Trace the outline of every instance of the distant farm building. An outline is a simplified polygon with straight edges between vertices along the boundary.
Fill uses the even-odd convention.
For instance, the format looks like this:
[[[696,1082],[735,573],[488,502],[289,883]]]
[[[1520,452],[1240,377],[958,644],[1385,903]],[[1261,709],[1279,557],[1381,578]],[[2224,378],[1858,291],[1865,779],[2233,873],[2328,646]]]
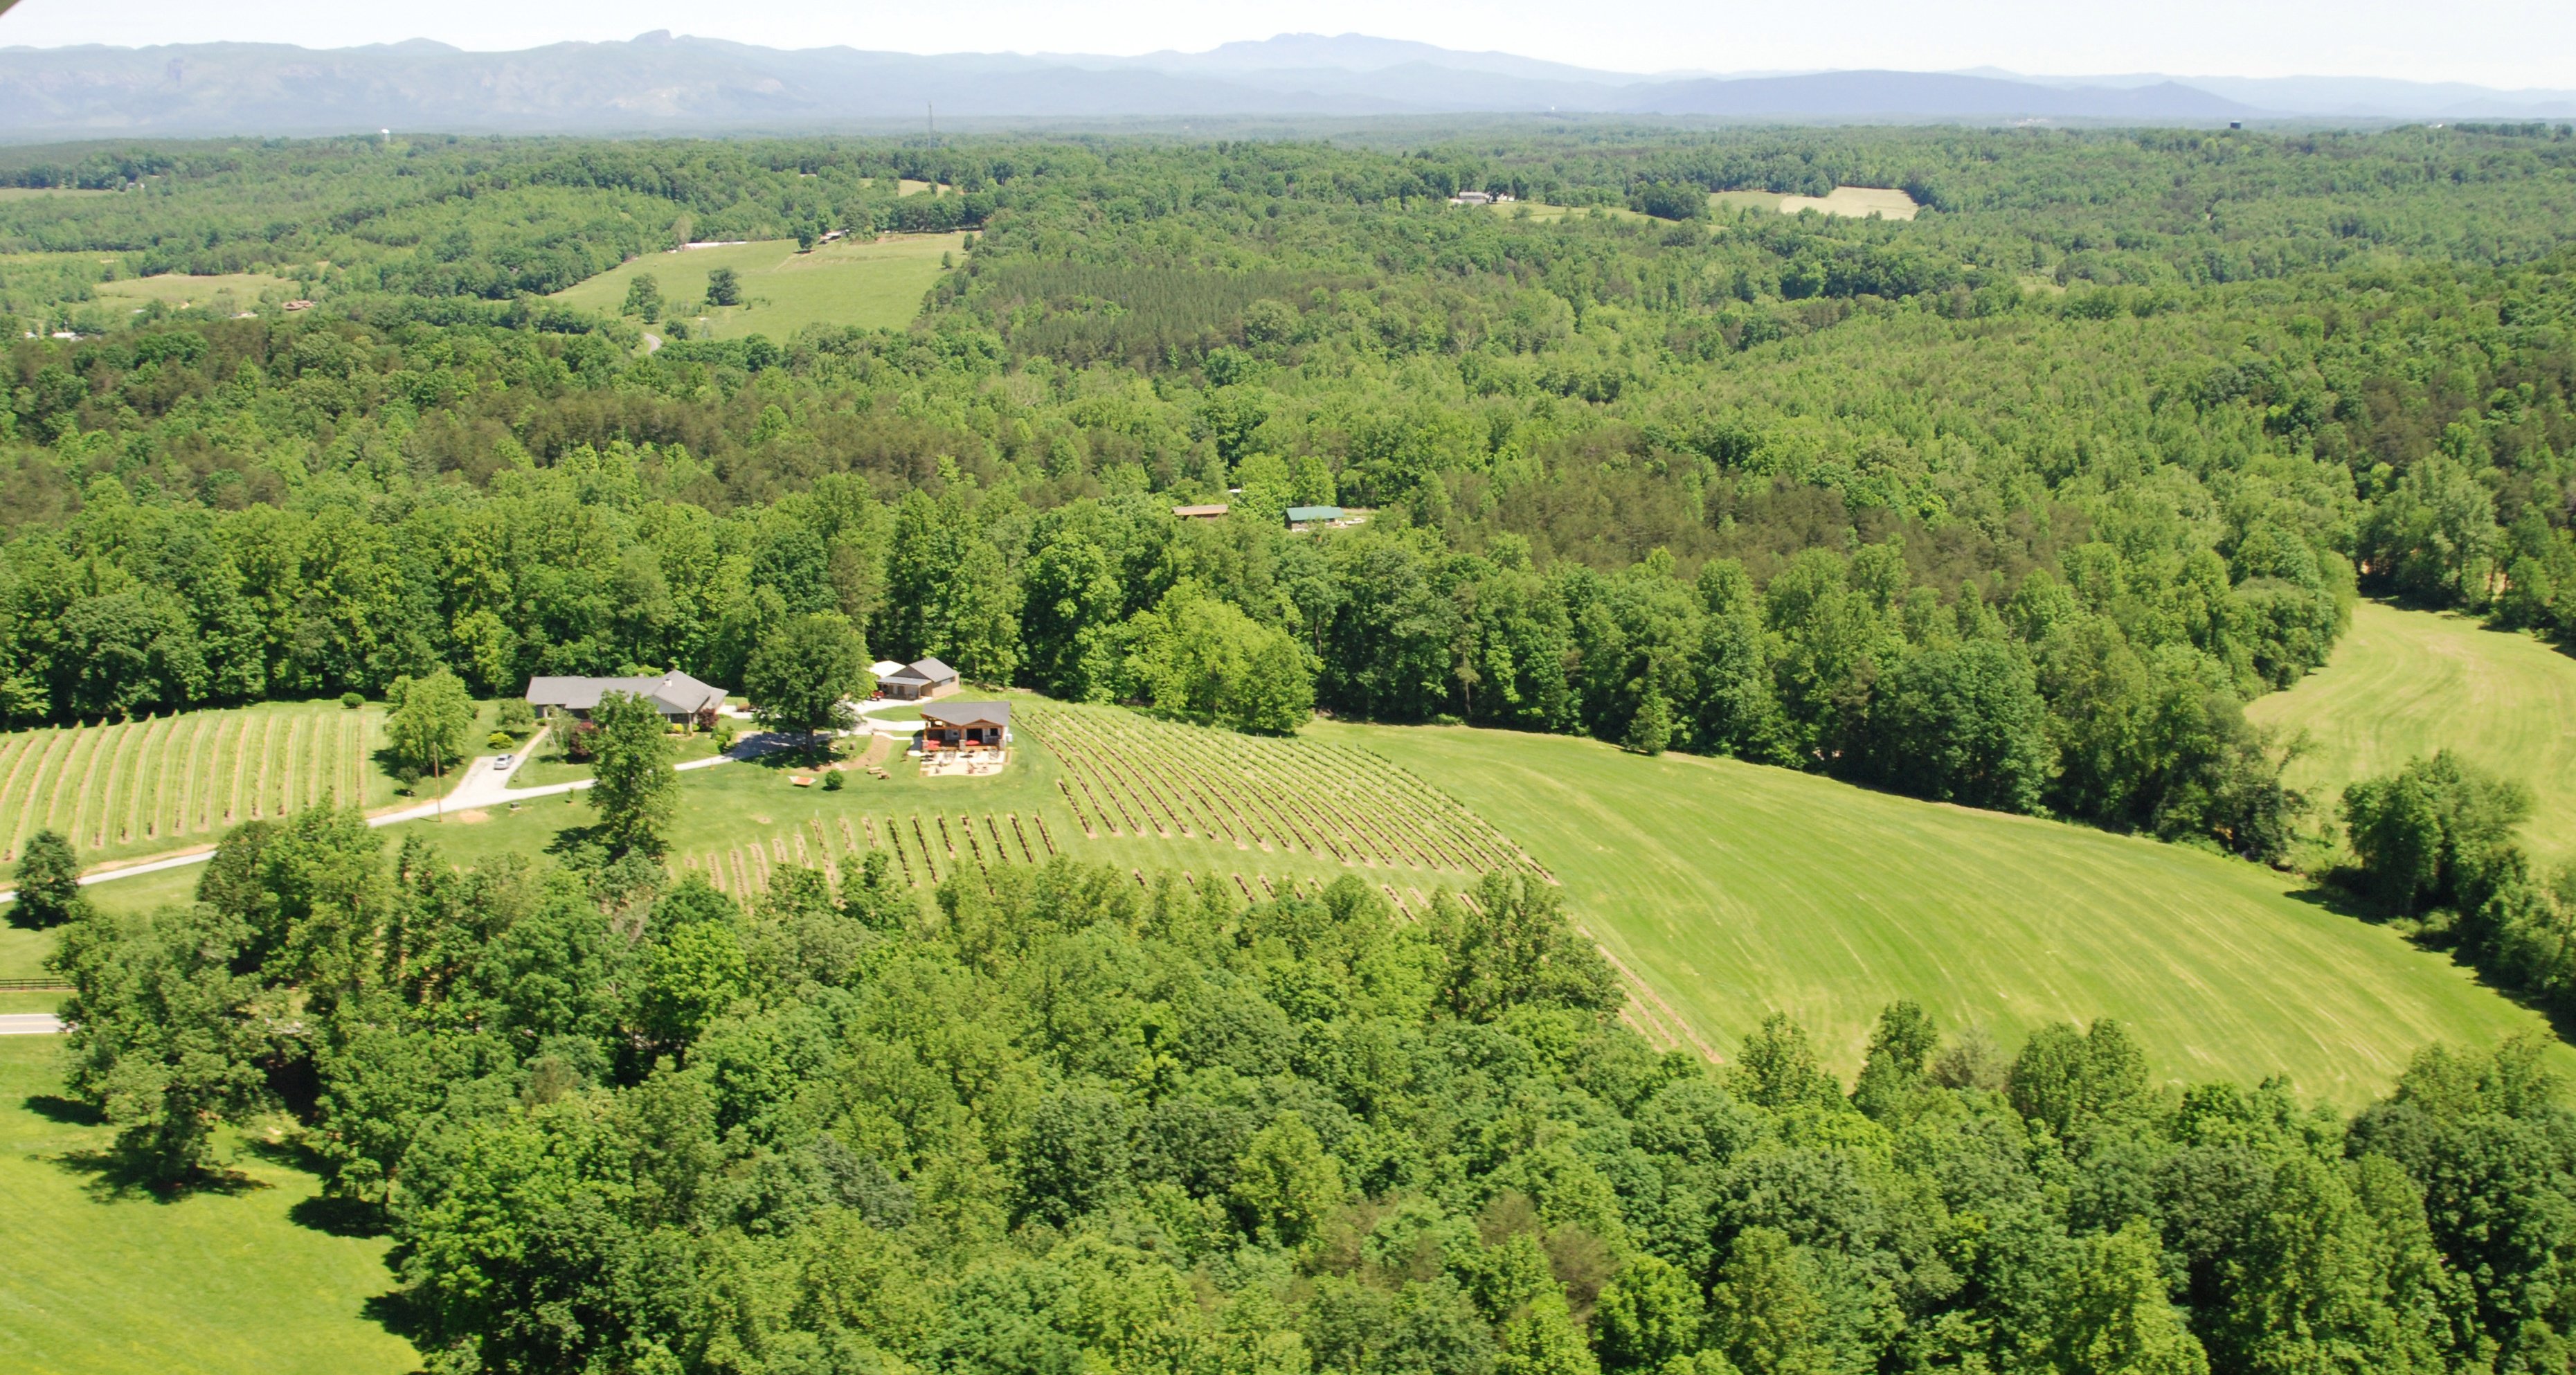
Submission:
[[[1177,518],[1188,520],[1208,520],[1221,519],[1227,515],[1230,509],[1228,504],[1177,505],[1172,508],[1172,514]]]
[[[924,753],[943,750],[1002,748],[1008,741],[1010,707],[1008,702],[936,703],[922,708],[924,727],[922,738]]]
[[[675,671],[654,677],[535,677],[527,688],[526,699],[539,717],[565,716],[586,720],[606,693],[626,693],[646,698],[669,723],[711,728],[727,696],[725,690],[704,683],[687,674]]]
[[[935,658],[926,658],[879,675],[880,690],[888,697],[909,700],[933,698],[955,690],[960,682],[956,671]]]
[[[1346,512],[1338,506],[1313,505],[1288,508],[1284,514],[1287,525],[1293,528],[1332,524],[1344,520]]]

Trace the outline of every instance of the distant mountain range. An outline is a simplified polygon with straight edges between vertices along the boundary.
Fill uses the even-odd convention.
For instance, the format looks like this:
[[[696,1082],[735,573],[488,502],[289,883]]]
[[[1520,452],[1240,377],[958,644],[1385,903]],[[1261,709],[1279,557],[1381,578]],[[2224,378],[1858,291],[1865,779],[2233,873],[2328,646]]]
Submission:
[[[623,42],[567,43],[513,52],[469,52],[425,40],[333,50],[245,42],[144,47],[0,48],[0,137],[21,141],[133,135],[295,135],[382,129],[461,132],[672,133],[857,127],[930,118],[1025,121],[1543,112],[1791,121],[2047,121],[2202,124],[2245,119],[2539,119],[2576,117],[2576,90],[2515,90],[2358,78],[2033,77],[2009,72],[1620,73],[1359,35],[1287,35],[1195,53],[1161,52],[1134,57],[1052,54],[907,54],[836,48],[784,50],[657,32]]]

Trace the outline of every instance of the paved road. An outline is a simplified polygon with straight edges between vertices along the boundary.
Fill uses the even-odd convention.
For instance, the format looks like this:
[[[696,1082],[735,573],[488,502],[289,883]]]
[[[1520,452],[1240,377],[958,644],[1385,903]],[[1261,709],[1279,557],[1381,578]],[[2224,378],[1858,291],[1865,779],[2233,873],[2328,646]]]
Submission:
[[[0,1014],[0,1036],[60,1034],[66,1027],[53,1013],[27,1013],[23,1014]]]
[[[369,826],[380,827],[433,818],[446,813],[502,806],[512,802],[582,790],[593,786],[589,779],[525,788],[508,787],[513,771],[506,772],[493,768],[494,755],[479,756],[460,768],[455,786],[442,798],[369,817]],[[755,758],[797,743],[790,738],[762,732],[743,737],[725,754],[675,764],[675,771],[692,771]],[[78,882],[86,886],[203,863],[213,856],[212,845],[197,850],[83,875]],[[518,754],[523,759],[545,737],[542,729]],[[14,898],[14,888],[0,889],[0,902]]]

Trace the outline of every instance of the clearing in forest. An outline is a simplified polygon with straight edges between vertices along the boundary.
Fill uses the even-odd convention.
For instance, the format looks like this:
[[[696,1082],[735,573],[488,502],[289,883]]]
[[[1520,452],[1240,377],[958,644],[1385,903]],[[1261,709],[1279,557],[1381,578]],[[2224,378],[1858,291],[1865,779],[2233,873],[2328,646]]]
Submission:
[[[2305,732],[2309,748],[2290,765],[2289,781],[2309,794],[2322,824],[2333,825],[2342,791],[2349,783],[2395,771],[2412,758],[2445,749],[2533,789],[2536,809],[2522,836],[2543,869],[2576,858],[2576,659],[2528,635],[2488,630],[2472,618],[2453,613],[2402,610],[2382,603],[2363,602],[2328,664],[2285,691],[2260,698],[2246,708],[2249,719],[2288,733]]]
[[[334,703],[282,703],[0,734],[0,862],[14,862],[28,834],[49,828],[69,837],[85,863],[165,851],[212,841],[238,821],[280,817],[322,802],[382,803],[391,799],[392,781],[375,763],[383,710],[372,705],[353,711]]]
[[[941,255],[963,253],[963,233],[837,240],[801,254],[794,240],[779,239],[643,255],[555,294],[554,299],[607,315],[619,314],[634,276],[652,274],[664,303],[663,319],[686,318],[695,337],[730,339],[760,333],[782,343],[809,324],[894,329],[913,319],[941,270]],[[702,309],[711,270],[731,267],[739,278],[743,305]]]
[[[240,273],[208,275],[171,274],[99,283],[94,289],[98,296],[127,299],[138,304],[156,300],[174,308],[214,306],[220,298],[228,298],[238,310],[259,305],[263,292],[273,289],[292,293],[298,284],[290,279],[264,273]]]
[[[1951,1029],[1980,1024],[2008,1049],[2041,1024],[2114,1016],[2136,1032],[2160,1078],[2257,1080],[2286,1071],[2301,1091],[2350,1108],[2381,1091],[2425,1043],[2487,1044],[2515,1031],[2547,1032],[2542,1019],[2478,985],[2469,972],[2385,929],[2327,910],[2280,873],[2195,850],[2058,823],[1902,799],[1791,771],[1674,754],[1650,760],[1582,739],[1475,730],[1316,725],[1317,743],[1363,747],[1433,781],[1516,838],[1564,882],[1569,909],[1645,992],[1633,1012],[1650,1038],[1727,1052],[1770,1011],[1788,1011],[1814,1033],[1834,1070],[1847,1076],[1859,1066],[1871,1020],[1892,999],[1915,998]]]
[[[1709,193],[1712,208],[1726,210],[1771,208],[1788,215],[1810,208],[1831,216],[1865,218],[1874,214],[1889,220],[1914,220],[1921,206],[1903,189],[1840,186],[1821,197],[1790,195],[1766,191],[1726,191]]]

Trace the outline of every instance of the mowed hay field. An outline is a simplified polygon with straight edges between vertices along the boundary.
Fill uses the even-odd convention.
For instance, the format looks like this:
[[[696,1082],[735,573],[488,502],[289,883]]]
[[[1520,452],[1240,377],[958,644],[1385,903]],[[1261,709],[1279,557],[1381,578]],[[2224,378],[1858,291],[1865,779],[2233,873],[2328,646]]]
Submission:
[[[1788,215],[1810,208],[1831,216],[1865,218],[1873,214],[1892,220],[1913,220],[1921,208],[1905,190],[1892,188],[1836,187],[1825,197],[1798,196],[1764,191],[1727,191],[1710,193],[1711,208],[1722,210],[1773,209]]]
[[[394,1375],[417,1367],[414,1350],[366,1314],[368,1301],[394,1287],[383,1261],[387,1241],[334,1235],[323,1229],[318,1179],[275,1150],[230,1150],[240,1177],[234,1186],[171,1199],[119,1186],[100,1158],[113,1133],[61,1094],[58,1037],[0,1036],[0,1214],[10,1246],[0,1273],[0,1370],[58,1375],[156,1375],[176,1371],[279,1375]]]
[[[0,734],[0,862],[14,862],[29,835],[47,828],[69,837],[85,864],[210,843],[238,821],[279,817],[322,802],[380,803],[392,800],[393,781],[378,768],[372,754],[380,746],[381,707],[346,710],[336,702],[276,704]]]
[[[555,300],[613,316],[621,309],[633,276],[654,275],[665,305],[665,316],[685,315],[696,331],[710,271],[729,266],[739,275],[744,305],[706,312],[703,337],[738,338],[759,332],[780,341],[813,324],[893,329],[911,321],[941,270],[941,254],[963,252],[963,233],[889,236],[875,240],[839,240],[800,254],[793,240],[771,240],[645,255],[555,294]]]
[[[2523,838],[2544,869],[2576,858],[2576,660],[2527,635],[2486,630],[2474,618],[2363,602],[2328,664],[2285,691],[2262,697],[2247,707],[2248,718],[2280,730],[2306,733],[2310,749],[2291,764],[2289,779],[2314,799],[2321,819],[2332,825],[2343,789],[2352,782],[2394,771],[2412,758],[2445,749],[2532,788],[2536,807]]]
[[[142,302],[157,300],[171,307],[208,306],[227,293],[240,308],[258,305],[263,292],[273,288],[291,292],[298,284],[292,280],[264,273],[242,273],[195,276],[177,273],[99,283],[94,289],[98,296]]]
[[[1370,749],[1435,782],[1513,837],[1563,880],[1572,912],[1650,994],[1639,1018],[1651,1036],[1728,1053],[1768,1012],[1787,1011],[1814,1033],[1834,1069],[1855,1072],[1875,1013],[1897,997],[1919,1000],[1948,1028],[1980,1024],[2006,1046],[2048,1021],[2115,1016],[2135,1030],[2160,1078],[2257,1080],[2286,1071],[2302,1091],[2350,1107],[2381,1091],[2421,1045],[2436,1041],[2483,1044],[2546,1024],[2397,936],[2300,899],[2284,875],[2201,852],[2049,822],[1912,801],[1787,771],[1692,757],[1637,758],[1596,742],[1485,731],[1317,725],[1309,734]]]

